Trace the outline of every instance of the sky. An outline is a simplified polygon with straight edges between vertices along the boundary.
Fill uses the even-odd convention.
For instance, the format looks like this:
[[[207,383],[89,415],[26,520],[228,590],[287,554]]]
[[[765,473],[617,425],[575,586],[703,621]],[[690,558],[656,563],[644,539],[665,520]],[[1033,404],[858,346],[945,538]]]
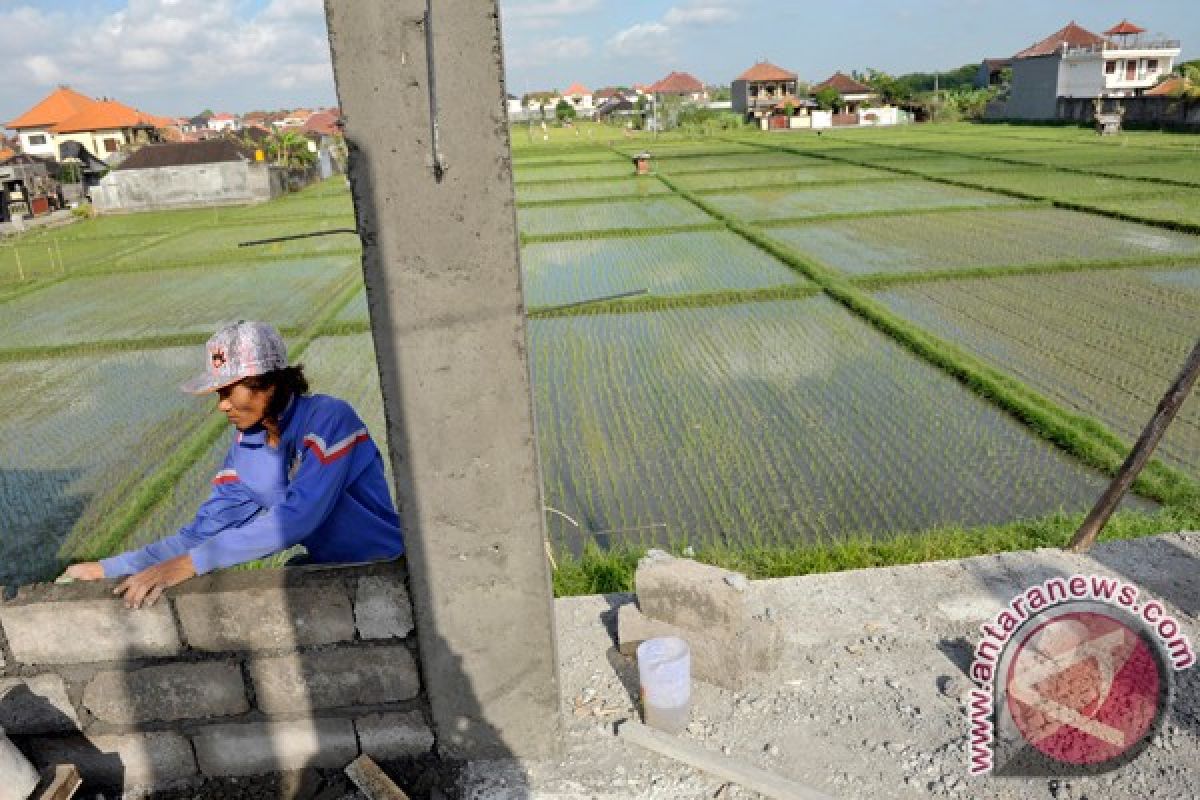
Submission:
[[[756,61],[764,58],[799,73],[803,80],[820,81],[837,70],[873,68],[895,73],[951,69],[983,58],[1008,56],[1074,20],[1097,33],[1127,16],[1145,28],[1183,41],[1184,58],[1200,57],[1200,17],[1193,0],[837,0],[501,0],[508,91],[563,89],[577,80],[591,88],[653,82],[672,70],[689,71],[707,83],[727,83]],[[321,0],[0,0],[0,124],[14,118],[62,83],[95,97],[112,97],[156,115],[190,115],[205,109],[228,112],[332,105],[336,102]]]

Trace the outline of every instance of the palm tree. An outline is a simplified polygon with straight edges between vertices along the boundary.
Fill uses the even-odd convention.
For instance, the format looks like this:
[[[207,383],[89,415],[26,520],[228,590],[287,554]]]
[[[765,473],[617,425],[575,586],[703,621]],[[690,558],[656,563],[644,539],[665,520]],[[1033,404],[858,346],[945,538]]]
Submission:
[[[309,148],[309,140],[297,131],[278,131],[266,141],[267,152],[271,160],[278,165],[290,168],[303,168],[312,165],[317,157]]]

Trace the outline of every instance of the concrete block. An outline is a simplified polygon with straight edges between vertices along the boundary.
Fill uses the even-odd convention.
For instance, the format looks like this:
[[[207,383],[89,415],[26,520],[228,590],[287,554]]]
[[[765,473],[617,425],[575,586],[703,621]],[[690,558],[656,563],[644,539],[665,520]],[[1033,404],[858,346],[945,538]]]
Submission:
[[[414,628],[411,602],[405,586],[398,576],[367,576],[360,579],[357,587],[354,610],[357,629],[361,638],[366,640],[407,637]]]
[[[224,662],[171,664],[128,671],[107,671],[97,674],[85,687],[83,704],[96,718],[108,722],[123,724],[235,715],[249,710],[242,673],[238,665]]]
[[[360,747],[363,753],[381,761],[399,760],[420,757],[432,751],[435,743],[434,735],[420,712],[397,712],[370,715],[355,721]]]
[[[651,551],[639,563],[634,577],[639,609],[649,617],[694,631],[734,633],[747,627],[752,617],[747,587],[744,575],[686,559],[675,558],[661,551]]]
[[[688,642],[691,655],[691,670],[693,678],[721,687],[737,690],[747,686],[754,672],[768,672],[778,664],[780,645],[778,633],[770,623],[754,620],[745,630],[730,634],[726,632],[710,633],[689,630],[650,618],[641,612],[631,603],[618,609],[618,639],[620,652],[629,656],[636,655],[637,646],[647,639],[666,636],[676,636]]]
[[[249,667],[258,707],[267,713],[275,713],[398,702],[414,698],[420,692],[420,682],[415,661],[406,646],[350,648],[254,660]]]
[[[53,674],[45,674],[27,678],[13,678],[0,680],[0,730],[12,735],[23,734],[60,733],[78,730],[81,726],[75,709],[68,697],[65,683],[60,676]]]
[[[344,587],[332,585],[289,588],[261,588],[203,593],[181,594],[173,600],[179,615],[187,642],[193,648],[210,651],[232,651],[294,648],[298,646],[326,644],[353,640],[355,625],[350,599]]]
[[[39,781],[39,774],[21,752],[9,740],[4,734],[0,731],[0,800],[26,800],[33,792]]]
[[[163,787],[196,775],[196,765],[191,746],[184,736],[171,732],[152,733],[116,735],[76,735],[65,737],[27,739],[27,747],[37,767],[42,769],[59,764],[75,764],[85,781],[88,785],[133,787]]]
[[[253,775],[312,767],[343,767],[359,754],[353,723],[346,719],[311,719],[262,723],[217,725],[206,728],[193,735],[193,742],[201,771],[207,776],[234,776]]]
[[[106,600],[37,603],[0,608],[0,621],[15,659],[25,664],[67,664],[177,655],[182,647],[170,610],[165,602],[135,612],[125,608],[119,599]]]

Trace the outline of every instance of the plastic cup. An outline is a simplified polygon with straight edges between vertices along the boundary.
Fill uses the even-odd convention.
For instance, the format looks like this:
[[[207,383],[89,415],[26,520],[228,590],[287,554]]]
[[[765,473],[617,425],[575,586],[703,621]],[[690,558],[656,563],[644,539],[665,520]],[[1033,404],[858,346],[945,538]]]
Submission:
[[[677,637],[663,637],[645,640],[637,647],[637,656],[644,721],[648,726],[673,734],[681,733],[687,726],[690,713],[691,690],[690,681],[690,649],[686,641]]]

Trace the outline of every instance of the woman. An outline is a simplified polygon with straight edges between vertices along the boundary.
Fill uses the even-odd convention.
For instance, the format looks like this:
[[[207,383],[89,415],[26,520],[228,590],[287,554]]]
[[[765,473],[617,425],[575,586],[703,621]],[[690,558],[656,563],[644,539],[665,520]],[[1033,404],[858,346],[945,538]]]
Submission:
[[[286,347],[278,332],[269,324],[243,321],[222,328],[206,343],[207,373],[183,385],[183,390],[198,395],[218,393],[218,406],[237,430],[221,469],[213,479],[212,493],[191,522],[173,536],[112,558],[70,566],[65,576],[79,580],[125,577],[114,590],[131,609],[154,603],[164,590],[197,575],[261,558],[303,543],[310,563],[342,563],[389,559],[403,554],[404,546],[398,518],[388,491],[381,455],[359,417],[346,402],[329,396],[311,395],[301,366],[287,366]]]

